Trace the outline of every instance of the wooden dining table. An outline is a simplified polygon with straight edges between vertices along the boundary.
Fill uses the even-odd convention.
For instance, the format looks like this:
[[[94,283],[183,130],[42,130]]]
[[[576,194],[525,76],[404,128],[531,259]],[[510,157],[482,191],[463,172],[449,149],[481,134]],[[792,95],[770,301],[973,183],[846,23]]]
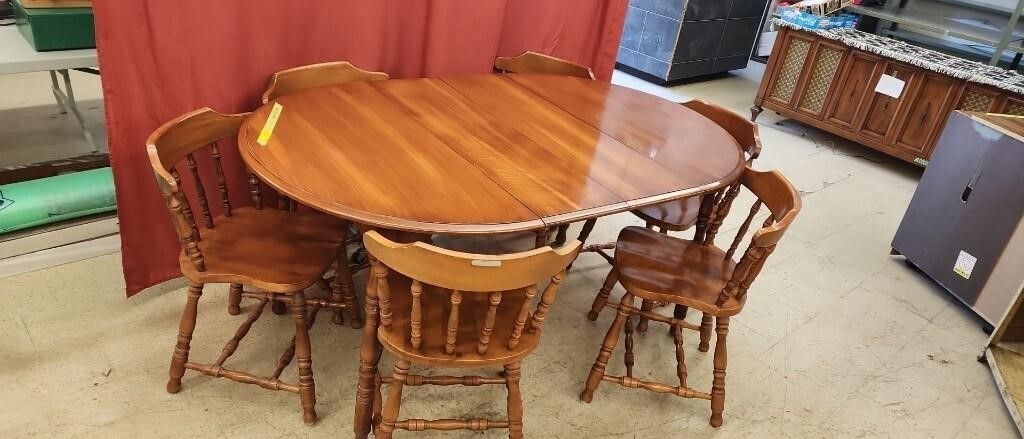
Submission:
[[[307,206],[351,221],[363,227],[423,234],[484,234],[542,230],[586,220],[592,227],[594,219],[648,205],[716,192],[737,180],[746,163],[739,144],[722,127],[684,106],[643,92],[595,80],[565,76],[533,74],[488,74],[347,83],[286,95],[255,110],[244,123],[238,137],[239,153],[252,172],[277,191]],[[354,427],[357,438],[369,434],[374,379],[381,352],[376,336],[376,292],[368,288]],[[267,125],[275,103],[280,107],[272,132]]]

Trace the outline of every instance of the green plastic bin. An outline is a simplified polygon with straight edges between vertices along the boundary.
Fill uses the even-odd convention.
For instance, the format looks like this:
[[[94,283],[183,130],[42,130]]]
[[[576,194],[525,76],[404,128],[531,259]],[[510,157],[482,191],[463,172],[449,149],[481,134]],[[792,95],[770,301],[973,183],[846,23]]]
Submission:
[[[95,48],[95,37],[92,8],[24,8],[19,0],[14,0],[13,5],[16,25],[20,32],[36,51],[49,51],[88,48]]]

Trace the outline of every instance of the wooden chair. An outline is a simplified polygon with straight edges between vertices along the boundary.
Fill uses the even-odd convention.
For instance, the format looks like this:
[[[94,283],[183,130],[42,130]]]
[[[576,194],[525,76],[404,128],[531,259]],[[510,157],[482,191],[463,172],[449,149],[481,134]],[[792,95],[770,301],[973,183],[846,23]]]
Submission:
[[[282,96],[320,87],[351,82],[377,81],[390,79],[386,73],[363,70],[345,61],[340,61],[307,65],[291,68],[274,73],[268,86],[262,97],[263,104]],[[278,199],[278,208],[283,210],[296,211],[299,204],[282,194]],[[335,325],[343,325],[343,314],[339,311],[335,311],[332,320]],[[237,314],[238,302],[233,299],[229,304],[229,312]],[[274,302],[274,312],[279,314],[283,313],[283,308],[276,305],[281,302]],[[358,242],[358,235],[354,235],[352,242]],[[354,327],[362,321],[352,321]]]
[[[573,242],[557,249],[549,247],[505,255],[483,255],[455,252],[424,243],[396,244],[374,231],[364,233],[364,243],[371,256],[371,281],[377,292],[380,322],[378,337],[383,347],[398,358],[391,378],[378,380],[376,391],[380,395],[380,382],[389,383],[388,397],[381,408],[374,408],[374,432],[377,437],[389,439],[396,428],[415,431],[467,429],[477,431],[494,428],[508,428],[510,437],[523,438],[523,405],[520,391],[521,361],[538,346],[545,317],[556,296],[567,266],[576,255],[582,244]],[[501,384],[507,388],[508,418],[503,420],[484,419],[398,420],[403,386],[438,385],[466,385]],[[505,376],[425,376],[408,374],[412,363],[449,368],[480,368],[504,366]],[[530,310],[538,289],[537,282],[548,277],[550,281],[541,294],[532,316]]]
[[[573,76],[595,80],[592,70],[588,67],[559,58],[531,51],[527,51],[516,57],[497,57],[493,66],[498,73],[523,73],[546,74]],[[535,243],[537,249],[547,245],[551,240],[552,232],[558,231],[553,242],[557,246],[564,245],[567,240],[566,235],[568,224],[555,228],[551,228],[535,231],[536,236]],[[581,242],[585,242],[594,226],[595,220],[590,220],[584,223],[583,231],[578,238]]]
[[[759,157],[762,148],[758,132],[758,126],[744,117],[720,106],[698,99],[686,102],[681,104],[699,113],[725,129],[738,143],[744,150],[749,164]],[[658,228],[664,234],[670,231],[684,231],[692,227],[696,224],[701,201],[700,196],[639,208],[631,212],[645,221],[647,228]]]
[[[591,79],[595,79],[591,68],[552,56],[530,51],[528,51],[513,58],[503,57],[496,58],[494,65],[496,71],[504,73],[532,73],[574,76]]]
[[[695,99],[681,104],[699,113],[725,129],[743,149],[749,165],[759,157],[762,147],[758,132],[758,126],[744,117],[723,107],[699,99]],[[692,197],[644,207],[631,211],[635,215],[644,220],[648,229],[656,229],[663,233],[685,231],[697,224],[703,197]],[[646,332],[648,325],[647,318],[641,317],[637,325],[637,332]],[[611,263],[612,257],[600,250],[614,248],[614,245],[605,245],[597,251]],[[652,311],[657,304],[644,301],[641,308],[646,311]],[[711,201],[714,207],[721,203],[721,195],[728,191],[716,193],[716,198]],[[591,320],[596,320],[597,312],[589,316]],[[738,189],[740,184],[734,183],[734,188]]]
[[[345,61],[338,61],[301,66],[280,71],[273,74],[271,81],[262,97],[262,102],[267,103],[281,96],[320,87],[351,82],[386,80],[390,78],[386,73],[363,70]]]
[[[178,393],[185,369],[191,369],[207,375],[299,394],[305,423],[316,423],[315,395],[308,330],[321,308],[349,309],[354,320],[359,318],[351,285],[346,283],[347,263],[342,245],[348,228],[346,222],[321,214],[291,212],[263,208],[259,181],[250,173],[248,192],[254,207],[235,207],[231,204],[217,141],[235,137],[246,114],[224,115],[205,108],[181,116],[161,126],[151,134],[147,142],[148,155],[183,249],[179,258],[181,272],[189,281],[188,296],[171,362],[167,392]],[[231,283],[230,295],[239,298],[243,296],[259,300],[214,363],[189,362],[189,348],[197,317],[197,305],[206,283]],[[268,378],[224,367],[224,363],[234,352],[268,303],[277,300],[290,304],[296,333],[291,345],[280,358],[275,370]],[[332,300],[305,297],[303,290],[317,282],[335,260],[339,261]],[[212,209],[198,168],[200,162],[213,164],[220,203],[217,212]],[[190,174],[198,205],[197,211],[186,197],[178,169],[183,161]],[[296,355],[298,359],[298,385],[279,380],[282,371]],[[259,288],[261,292],[242,291],[243,285]],[[196,154],[206,146],[210,154]]]
[[[607,333],[580,397],[585,402],[590,402],[601,381],[613,382],[628,388],[638,388],[685,397],[710,400],[712,414],[709,423],[716,428],[722,425],[725,396],[725,381],[727,360],[726,343],[730,317],[742,311],[748,289],[783,235],[801,208],[801,200],[792,185],[780,173],[754,171],[748,167],[740,178],[740,184],[749,189],[757,198],[728,250],[723,250],[713,244],[720,226],[729,209],[728,204],[719,206],[711,223],[698,225],[695,238],[691,240],[680,239],[639,227],[628,227],[622,230],[617,241],[614,265],[592,307],[592,313],[606,306],[618,311]],[[669,324],[674,341],[677,366],[678,386],[643,380],[634,377],[633,328],[632,319],[634,315]],[[688,387],[682,329],[697,329],[700,334],[699,351],[708,352],[711,335],[712,316],[716,323],[717,338],[714,352],[712,388],[710,394]],[[607,363],[618,341],[620,330],[625,332],[625,376],[613,376],[606,373]],[[756,231],[738,263],[734,262],[733,256],[763,204],[771,211],[760,229]],[[633,304],[636,297],[652,302],[659,301],[677,305],[677,313],[670,317],[635,308]],[[616,282],[620,282],[626,291],[618,305],[607,303],[609,292]],[[704,312],[700,326],[683,321],[689,307]]]

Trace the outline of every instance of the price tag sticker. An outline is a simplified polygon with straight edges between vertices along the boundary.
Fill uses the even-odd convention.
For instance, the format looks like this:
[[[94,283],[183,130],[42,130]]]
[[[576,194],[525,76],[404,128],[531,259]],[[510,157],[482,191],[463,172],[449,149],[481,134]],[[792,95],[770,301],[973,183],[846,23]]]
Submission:
[[[969,279],[977,262],[977,258],[964,251],[961,250],[954,265],[953,270],[956,274],[966,279]]]
[[[257,143],[261,146],[265,147],[271,136],[283,109],[283,106],[278,103],[274,103],[270,113],[257,139]]]
[[[905,81],[899,79],[893,76],[884,74],[881,75],[875,88],[875,91],[889,96],[893,98],[899,98],[901,95],[905,85]]]
[[[498,267],[502,266],[501,260],[481,260],[475,259],[471,261],[471,265],[479,267]]]

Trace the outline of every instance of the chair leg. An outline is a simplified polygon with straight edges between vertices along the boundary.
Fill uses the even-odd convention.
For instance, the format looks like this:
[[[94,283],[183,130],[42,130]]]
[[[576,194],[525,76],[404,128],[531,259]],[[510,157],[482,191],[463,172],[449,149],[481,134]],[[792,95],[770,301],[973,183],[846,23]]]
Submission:
[[[231,284],[230,286],[228,300],[228,313],[231,315],[236,315],[240,314],[240,303],[241,301],[243,288],[241,284]]]
[[[285,303],[278,300],[275,300],[278,294],[274,294],[272,300],[271,305],[271,309],[274,314],[279,315],[283,315],[287,313],[287,307]]]
[[[564,245],[567,241],[567,235],[569,224],[558,225],[554,245],[556,246],[560,246]]]
[[[352,328],[357,329],[362,327],[364,323],[358,306],[354,290],[351,273],[349,269],[347,256],[345,250],[340,250],[338,257],[334,277],[331,283],[332,297],[332,301],[339,301],[345,305],[345,309],[349,311],[350,315],[350,324]],[[333,314],[332,321],[333,325],[340,325],[344,324],[344,310],[335,310]]]
[[[712,316],[706,313],[702,313],[702,318],[699,332],[700,336],[700,341],[698,347],[698,351],[703,352],[708,352],[709,348],[709,343],[711,338],[712,328]]]
[[[523,439],[523,404],[522,397],[519,385],[521,374],[521,362],[516,362],[504,366],[507,391],[507,410],[509,425],[509,435],[510,439]]]
[[[535,248],[539,248],[547,246],[548,244],[549,237],[551,230],[550,228],[545,228],[536,231]]]
[[[580,399],[585,402],[591,402],[594,394],[604,375],[607,364],[612,352],[618,341],[620,331],[622,331],[626,320],[630,314],[630,310],[633,305],[633,296],[626,291],[621,301],[616,317],[607,333],[591,371],[587,379],[585,388],[581,394]]]
[[[716,322],[716,330],[717,336],[713,364],[714,364],[711,403],[712,414],[710,420],[710,425],[717,428],[723,424],[723,419],[722,412],[724,411],[725,399],[725,382],[727,362],[726,338],[728,333],[729,321],[729,317],[717,317]]]
[[[637,327],[637,332],[641,333],[645,333],[648,329],[649,325],[649,319],[639,315]],[[654,301],[650,301],[644,298],[641,303],[641,310],[644,311],[649,312],[653,310],[655,303]]]
[[[581,244],[585,244],[589,236],[592,232],[596,224],[596,218],[592,218],[585,221],[577,238],[581,243]],[[596,251],[611,262],[610,258],[602,251],[598,248]],[[571,269],[575,260],[575,258],[566,268],[567,271]]]
[[[188,360],[191,338],[196,325],[198,301],[202,294],[203,284],[191,284],[188,288],[187,299],[186,305],[180,320],[177,341],[173,354],[169,371],[169,378],[166,388],[167,392],[174,394],[180,391],[182,378],[185,370],[185,364]]]
[[[674,305],[673,314],[673,318],[680,320],[685,320],[688,312],[688,307],[681,305]],[[670,325],[669,330],[669,335],[674,337],[674,326]]]
[[[384,403],[381,415],[381,420],[375,436],[382,439],[390,439],[394,430],[395,423],[399,415],[403,388],[411,363],[405,360],[398,360],[395,364],[392,377],[393,379],[389,386],[389,395]]]
[[[372,409],[372,422],[375,423],[379,422],[382,410],[383,399],[381,394],[382,378],[379,372],[374,377],[374,386]]]
[[[632,371],[634,364],[634,355],[633,350],[634,346],[633,337],[633,315],[627,315],[624,325],[625,340],[624,343],[624,354],[623,358],[627,377],[633,377]]]
[[[305,424],[312,425],[316,423],[318,418],[315,409],[316,400],[315,387],[312,370],[311,348],[306,320],[306,308],[304,292],[299,291],[293,294],[291,308],[295,326],[295,343],[299,380],[299,391],[301,404],[303,411],[303,420]]]
[[[618,275],[617,270],[613,267],[608,274],[604,283],[601,289],[595,298],[591,309],[588,313],[587,318],[592,321],[596,321],[599,314],[607,302],[611,291],[618,280]]]
[[[680,325],[671,325],[671,330],[674,342],[677,365],[677,375],[680,387],[686,387],[687,377],[687,370],[685,362],[684,342],[683,333],[683,327]]]

